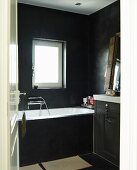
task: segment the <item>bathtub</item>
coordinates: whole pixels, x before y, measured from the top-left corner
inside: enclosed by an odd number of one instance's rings
[[[24,138],[22,138],[22,123],[21,119],[24,111],[19,111],[18,123],[19,127],[19,139],[20,161],[20,166],[24,166],[54,160],[77,155],[85,154],[93,152],[93,116],[94,110],[89,109],[80,107],[70,107],[66,108],[49,109],[50,115],[47,110],[43,109],[43,110],[25,110],[26,116],[26,134]]]
[[[64,117],[77,115],[88,114],[93,114],[94,112],[94,110],[86,108],[80,107],[66,107],[68,108],[63,108],[49,109],[49,114],[47,110],[48,109],[35,110],[31,110],[19,111],[18,118],[19,122],[22,118],[22,116],[25,111],[26,116],[26,120],[34,120],[39,119],[54,118]]]

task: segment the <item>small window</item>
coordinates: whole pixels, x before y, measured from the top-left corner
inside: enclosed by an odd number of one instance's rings
[[[37,39],[39,40],[33,40],[33,60],[32,67],[33,71],[32,82],[33,88],[62,88],[63,86],[63,56],[63,42],[48,40],[41,40]]]

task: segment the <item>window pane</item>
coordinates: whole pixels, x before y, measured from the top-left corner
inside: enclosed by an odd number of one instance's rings
[[[35,45],[35,83],[58,83],[59,78],[58,75],[59,54],[59,50],[58,47],[45,46]]]

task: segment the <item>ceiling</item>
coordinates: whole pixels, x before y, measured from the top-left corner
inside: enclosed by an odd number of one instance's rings
[[[45,7],[55,9],[66,11],[82,14],[89,15],[107,6],[116,1],[118,0],[18,0],[19,3],[30,4],[32,5]],[[81,3],[81,5],[79,6],[74,4],[76,4],[77,3]]]

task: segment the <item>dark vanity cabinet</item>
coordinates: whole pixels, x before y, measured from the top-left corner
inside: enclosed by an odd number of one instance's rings
[[[95,101],[95,105],[94,124],[94,152],[100,156],[106,159],[112,163],[118,166],[119,166],[119,158],[120,140],[120,105],[119,103],[115,103],[102,101]]]

